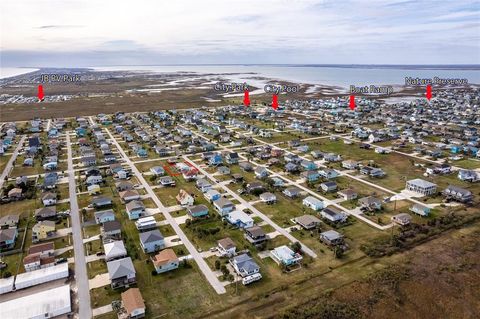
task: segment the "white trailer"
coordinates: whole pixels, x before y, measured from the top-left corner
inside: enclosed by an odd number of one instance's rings
[[[16,290],[22,289],[33,286],[63,278],[67,278],[69,274],[68,263],[64,263],[41,269],[20,274],[16,276],[15,285]]]
[[[4,294],[13,291],[14,281],[14,276],[10,276],[9,278],[4,278],[0,279],[0,294]]]

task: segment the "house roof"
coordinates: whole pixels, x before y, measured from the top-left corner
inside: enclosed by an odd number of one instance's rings
[[[117,256],[123,256],[127,255],[127,252],[124,245],[123,241],[119,240],[120,241],[115,241],[104,244],[104,249],[106,257],[109,258]]]
[[[107,262],[107,267],[109,274],[110,279],[114,279],[124,277],[128,275],[135,274],[136,272],[132,261],[130,257],[126,257],[124,258]]]
[[[164,237],[163,236],[158,229],[155,229],[153,230],[141,233],[140,234],[140,241],[145,244],[158,241],[161,240],[163,240]]]
[[[221,197],[220,198],[214,201],[214,205],[221,208],[227,206],[233,206],[233,203],[229,200],[225,198]]]
[[[198,213],[206,211],[208,211],[208,207],[202,204],[200,205],[192,206],[188,208],[188,211],[192,214]]]
[[[133,210],[139,209],[143,209],[145,208],[144,203],[138,200],[134,200],[126,204],[126,209],[130,211]]]
[[[428,181],[421,179],[412,179],[414,180],[410,180],[406,183],[414,185],[418,187],[425,188],[436,187],[437,185]]]
[[[112,221],[108,221],[104,223],[103,224],[103,228],[105,232],[109,232],[119,230],[121,229],[121,224],[118,220],[114,220]]]
[[[37,217],[46,217],[55,216],[56,214],[56,207],[44,207],[42,208],[36,209],[34,214],[36,218]]]
[[[6,215],[0,218],[0,225],[9,224],[18,224],[19,220],[19,216],[17,215]]]
[[[320,236],[325,238],[330,241],[333,241],[339,239],[343,237],[343,235],[334,230],[327,230],[329,231],[322,232],[320,235]]]
[[[299,224],[303,226],[308,226],[312,224],[316,224],[320,223],[320,220],[316,217],[315,216],[306,214],[295,218],[294,220]]]
[[[16,237],[17,233],[17,229],[15,228],[11,228],[7,229],[0,229],[0,242],[4,242],[8,240],[12,240]]]
[[[156,255],[152,258],[152,262],[153,262],[155,266],[161,266],[170,262],[178,260],[178,258],[175,253],[173,249],[168,248],[161,251]]]
[[[42,243],[30,246],[28,250],[28,254],[30,255],[31,254],[39,253],[51,250],[54,250],[54,243],[52,242],[45,242],[47,243]]]
[[[223,248],[227,250],[228,249],[230,249],[236,247],[236,246],[232,239],[228,237],[222,239],[217,241],[217,244]]]
[[[249,233],[252,237],[260,237],[265,235],[265,233],[263,229],[259,226],[251,226],[253,227],[246,228],[245,231]]]

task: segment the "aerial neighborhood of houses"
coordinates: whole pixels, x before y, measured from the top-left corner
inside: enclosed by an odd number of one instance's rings
[[[433,101],[402,102],[389,109],[387,118],[383,112],[386,106],[375,100],[359,99],[357,111],[349,111],[343,98],[287,102],[279,108],[233,106],[134,113],[101,114],[76,118],[34,119],[27,122],[2,123],[0,142],[2,165],[0,219],[0,318],[9,318],[13,312],[20,318],[47,318],[76,313],[82,318],[111,314],[123,318],[139,318],[153,314],[169,313],[171,317],[179,317],[179,291],[195,291],[195,297],[228,294],[248,298],[261,295],[266,287],[291,285],[301,277],[307,279],[314,272],[328,272],[328,265],[338,265],[358,256],[377,257],[392,253],[398,248],[389,242],[379,245],[376,239],[393,236],[407,246],[422,237],[460,224],[480,214],[480,97],[478,89],[472,92],[452,91],[439,92]],[[185,305],[192,313],[198,310]]]

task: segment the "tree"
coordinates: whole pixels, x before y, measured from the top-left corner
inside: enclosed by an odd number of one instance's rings
[[[296,241],[298,242],[294,242],[291,246],[292,250],[296,253],[299,253],[301,250],[301,246],[300,242]]]
[[[220,260],[217,259],[215,262],[215,269],[218,270],[220,269],[221,265]]]

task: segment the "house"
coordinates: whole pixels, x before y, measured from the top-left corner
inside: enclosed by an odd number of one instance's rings
[[[102,176],[100,175],[91,175],[86,178],[86,184],[88,185],[101,184],[103,180]]]
[[[91,185],[87,187],[87,192],[88,190],[89,195],[95,195],[101,193],[101,188],[98,184],[95,184]]]
[[[452,172],[452,168],[450,165],[446,164],[441,164],[431,167],[427,168],[426,171],[427,174],[435,175],[436,174],[449,174]]]
[[[53,242],[47,242],[30,246],[27,255],[24,257],[23,262],[24,267],[27,272],[49,267],[50,267],[55,265],[54,244]]]
[[[222,239],[217,241],[217,248],[221,256],[225,257],[231,257],[235,255],[236,253],[236,246],[234,242],[228,237]]]
[[[207,192],[208,191],[212,188],[212,185],[205,179],[201,178],[196,181],[196,187],[203,193]]]
[[[242,278],[249,277],[255,274],[259,274],[260,270],[260,268],[257,264],[253,259],[252,257],[247,254],[244,253],[234,257],[229,261],[231,265],[237,274],[241,276]],[[261,279],[261,276],[257,279],[257,280]]]
[[[257,178],[261,179],[266,177],[268,176],[268,172],[266,168],[264,167],[260,167],[260,166],[255,169],[254,173],[256,177]]]
[[[113,210],[102,210],[94,213],[94,217],[96,224],[102,224],[108,221],[112,221],[115,220],[115,215]]]
[[[0,229],[11,228],[16,228],[19,222],[19,215],[6,215],[0,218]]]
[[[473,170],[459,170],[458,174],[457,176],[459,180],[470,182],[476,182],[480,181],[480,172],[477,172]]]
[[[133,190],[134,188],[133,184],[131,182],[127,181],[119,181],[115,183],[115,187],[118,192],[121,192],[129,190]]]
[[[359,165],[360,164],[356,161],[352,160],[346,160],[342,161],[342,167],[350,170],[351,169],[357,169]]]
[[[150,172],[155,176],[161,176],[165,175],[165,171],[163,167],[159,166],[155,166],[151,168],[150,167]]]
[[[358,202],[360,204],[361,208],[370,211],[380,210],[382,207],[382,201],[379,199],[372,196],[368,196],[368,197],[361,198]]]
[[[210,166],[217,166],[223,164],[223,159],[221,155],[222,154],[217,153],[210,157],[210,158],[208,162]]]
[[[301,216],[294,218],[294,222],[302,227],[307,230],[312,229],[316,227],[320,224],[320,220],[316,217],[311,215],[305,215]]]
[[[264,191],[265,189],[264,185],[260,182],[253,182],[248,184],[247,183],[246,191],[250,194],[257,194]]]
[[[337,188],[337,183],[333,181],[329,181],[320,184],[320,187],[323,192],[331,192],[336,190]]]
[[[107,266],[110,282],[111,280],[111,287],[114,289],[125,287],[136,283],[136,272],[132,261],[130,257],[125,257],[125,258],[114,260],[107,262]]]
[[[314,162],[306,160],[302,160],[300,164],[301,168],[306,171],[315,170],[317,169],[317,165]]]
[[[327,162],[337,162],[342,160],[341,156],[337,154],[331,153],[329,153],[324,155],[324,160]]]
[[[229,164],[237,164],[239,161],[239,157],[237,152],[231,152],[226,155],[226,162]]]
[[[126,205],[126,211],[128,216],[130,220],[134,220],[139,218],[144,215],[145,209],[144,203],[138,200],[134,200],[129,202]]]
[[[219,213],[222,217],[234,210],[235,206],[231,201],[225,198],[221,197],[213,202],[213,204],[215,208]]]
[[[255,245],[260,244],[264,242],[268,239],[263,229],[259,226],[251,226],[253,227],[244,228],[244,237],[251,243]]]
[[[102,236],[104,241],[112,239],[116,240],[121,239],[121,224],[119,221],[115,220],[110,220],[112,221],[107,221],[102,224],[101,231]]]
[[[287,246],[284,245],[273,249],[270,253],[270,255],[275,262],[280,265],[289,266],[291,266],[299,264],[303,258],[299,253],[296,253]]]
[[[127,251],[125,247],[124,242],[120,240],[115,240],[117,241],[112,241],[104,244],[103,247],[104,247],[105,259],[107,261],[123,258],[127,256]]]
[[[302,172],[301,176],[306,179],[307,182],[314,182],[318,180],[319,180],[320,176],[319,172],[311,170],[312,171],[306,171]]]
[[[285,185],[284,180],[278,177],[272,177],[273,185],[275,187],[281,187]]]
[[[295,198],[299,196],[301,192],[301,190],[299,188],[295,187],[287,187],[283,192],[284,195],[290,198]]]
[[[209,212],[208,207],[202,204],[202,205],[191,206],[187,208],[187,212],[189,216],[193,218],[197,218],[208,217]]]
[[[159,183],[163,186],[165,187],[170,186],[175,186],[175,181],[171,178],[173,177],[168,176],[164,176],[159,179]]]
[[[342,197],[343,197],[344,200],[353,200],[357,198],[358,196],[357,192],[356,192],[352,189],[347,189],[339,191],[338,190],[337,194]]]
[[[473,199],[473,194],[469,190],[452,185],[449,185],[442,193],[448,200],[452,200],[464,203],[471,202]]]
[[[157,226],[157,222],[153,216],[149,216],[141,218],[140,218],[137,220],[135,222],[136,227],[140,232],[155,229]]]
[[[98,197],[94,197],[91,201],[91,205],[95,208],[107,207],[112,205],[112,201],[110,198],[103,196],[96,196]]]
[[[240,161],[239,166],[243,171],[248,172],[253,170],[253,167],[251,163],[245,162],[241,162]]]
[[[369,166],[365,166],[360,169],[360,173],[371,177],[380,178],[384,176],[385,176],[385,172],[382,169]]]
[[[324,243],[329,246],[333,246],[340,245],[344,243],[344,236],[336,231],[334,230],[329,230],[324,232],[320,233],[320,240]]]
[[[231,172],[230,168],[229,168],[226,166],[221,166],[217,168],[217,170],[218,174],[223,175],[229,175]]]
[[[192,205],[194,204],[194,200],[193,196],[186,192],[185,190],[181,189],[179,193],[176,197],[176,199],[177,203],[183,207],[187,207]]]
[[[298,172],[299,170],[299,166],[293,163],[293,162],[289,162],[285,165],[284,170],[285,168],[285,172],[292,173]]]
[[[414,213],[424,217],[428,216],[430,213],[430,208],[427,206],[426,206],[419,204],[414,204],[410,209],[410,211],[414,212]]]
[[[155,269],[158,274],[166,272],[172,270],[177,269],[179,266],[180,262],[173,249],[168,248],[161,251],[153,257],[151,259]]]
[[[437,187],[437,185],[433,183],[420,179],[414,179],[406,182],[406,189],[413,192],[426,196],[432,195],[436,193]]]
[[[13,249],[15,247],[15,243],[18,236],[18,232],[17,228],[9,228],[7,229],[0,229],[0,251],[4,251],[9,249]]]
[[[252,227],[254,223],[253,219],[247,214],[243,211],[235,210],[226,215],[226,220],[233,225],[234,225],[240,228],[245,228]]]
[[[209,201],[212,202],[220,198],[221,196],[221,195],[217,190],[211,189],[204,193],[204,197]]]
[[[276,202],[277,199],[275,194],[273,194],[269,192],[264,192],[266,193],[263,193],[259,196],[261,201],[268,204],[272,204]]]
[[[57,218],[56,207],[44,207],[42,208],[36,209],[34,213],[34,216],[37,221],[48,220],[54,220]]]
[[[157,229],[149,231],[140,233],[139,235],[140,237],[140,244],[142,248],[145,253],[151,253],[159,250],[164,248],[165,247],[165,243],[163,235],[162,235],[158,229]]]
[[[409,214],[405,213],[401,213],[391,217],[391,221],[399,225],[404,226],[410,224],[412,218]]]
[[[303,205],[312,209],[316,211],[318,211],[324,208],[324,203],[320,200],[312,196],[309,196],[302,200]]]
[[[336,170],[332,169],[324,169],[319,172],[320,176],[326,179],[331,179],[335,178],[339,176],[339,174]]]
[[[118,193],[121,200],[123,203],[127,203],[134,200],[138,200],[140,199],[140,195],[138,191],[136,190],[126,190]]]
[[[7,193],[8,198],[16,200],[18,200],[22,198],[22,189],[20,188],[13,188]]]
[[[55,221],[44,220],[36,223],[32,228],[32,242],[36,242],[40,241],[45,240],[54,236],[56,232]]]
[[[325,207],[320,213],[321,217],[331,222],[337,223],[338,222],[345,222],[348,216],[343,212],[339,209],[335,207]]]
[[[124,310],[127,319],[133,319],[144,318],[145,316],[146,307],[142,296],[139,288],[131,288],[122,293],[121,292],[122,310]]]

